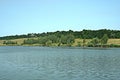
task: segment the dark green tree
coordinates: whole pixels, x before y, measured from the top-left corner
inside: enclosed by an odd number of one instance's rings
[[[107,44],[108,39],[109,39],[107,34],[104,34],[102,38],[101,39],[101,44]]]
[[[71,44],[74,43],[74,39],[75,39],[74,35],[70,34],[68,35],[67,36],[67,44]]]
[[[44,37],[40,37],[39,40],[39,44],[43,44],[41,45],[46,46],[46,42],[48,41],[48,37],[46,36]]]
[[[67,37],[63,35],[62,35],[60,39],[60,43],[65,44],[67,44]]]
[[[3,44],[10,45],[14,45],[18,43],[16,41],[12,41],[8,40],[9,41],[3,41]]]
[[[52,41],[52,43],[57,43],[58,41],[58,39],[56,35],[50,35],[49,34],[48,39]]]
[[[62,44],[66,44],[70,45],[70,44],[74,43],[74,39],[75,39],[73,35],[71,34],[67,34],[69,35],[62,35],[60,39],[60,40]]]
[[[91,42],[90,42],[94,47],[98,45],[100,41],[98,38],[93,38]]]
[[[83,42],[83,48],[85,46],[86,40],[84,37]]]
[[[38,42],[38,40],[36,39],[26,39],[28,40],[24,40],[23,44],[37,44]]]
[[[50,40],[49,40],[46,42],[46,46],[51,46],[52,45],[52,41]]]

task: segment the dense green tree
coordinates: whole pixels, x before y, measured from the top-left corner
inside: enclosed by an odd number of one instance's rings
[[[56,38],[56,37],[59,38],[62,36],[60,35],[65,35],[63,36],[71,34],[72,35],[76,38],[80,38],[85,39],[83,38],[90,39],[97,37],[100,39],[102,38],[104,34],[107,34],[109,38],[120,38],[120,30],[109,30],[105,29],[97,30],[85,30],[85,29],[82,31],[71,31],[73,30],[65,31],[58,31],[54,32],[40,33],[31,33],[24,35],[26,34],[20,35],[16,35],[8,36],[0,37],[0,40],[8,40],[12,39],[27,38],[42,37],[50,36],[53,37],[53,38],[52,42],[56,42],[54,38]]]
[[[26,39],[28,40],[24,40],[23,44],[34,44],[38,43],[38,40],[36,39]]]
[[[83,42],[83,48],[86,44],[84,43],[86,43],[86,39],[84,37]]]
[[[70,34],[68,35],[67,36],[67,44],[71,44],[74,43],[74,39],[75,39],[74,35]]]
[[[3,44],[10,45],[18,44],[16,43],[18,42],[7,40],[9,41],[3,41]]]
[[[50,40],[49,40],[46,42],[46,46],[51,46],[52,45],[52,41]]]
[[[90,42],[94,47],[98,45],[100,41],[98,38],[93,38],[91,42]]]
[[[107,44],[108,39],[108,35],[106,34],[105,33],[101,39],[101,44]]]
[[[43,44],[41,45],[45,46],[47,41],[48,41],[48,37],[46,36],[44,37],[40,37],[39,40],[39,44]]]
[[[49,34],[48,39],[52,41],[52,43],[57,43],[58,41],[58,37],[55,35],[50,35]]]
[[[63,35],[62,35],[60,39],[60,43],[65,44],[67,44],[67,37]]]
[[[75,39],[73,35],[69,34],[67,35],[62,35],[60,39],[61,43],[64,44],[70,44],[74,43],[74,39]]]

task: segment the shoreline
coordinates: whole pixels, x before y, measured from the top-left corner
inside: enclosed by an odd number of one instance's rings
[[[96,47],[94,48],[99,47],[97,48],[104,47],[102,48],[106,47],[115,48],[113,47],[118,48],[120,48],[120,39],[108,39],[108,40],[107,44],[99,44],[101,43],[97,44],[93,45],[94,44],[87,44],[93,40],[91,39],[86,39],[85,43],[83,43],[83,39],[78,38],[74,39],[74,42],[69,44],[55,43],[50,42],[46,44],[34,43],[36,44],[25,44],[23,43],[25,39],[26,41],[28,38],[22,38],[21,39],[17,39],[7,40],[0,40],[0,46],[33,46],[48,47]],[[8,44],[4,44],[4,41],[8,42],[12,42]],[[33,38],[29,38],[30,39],[32,40]],[[37,39],[38,38],[36,38],[33,39]]]
[[[55,48],[59,47],[63,47],[64,49],[64,47],[75,48],[120,48],[120,45],[118,45],[115,47],[116,46],[112,47],[111,46],[107,47],[109,46],[105,47],[95,47],[83,46],[45,46],[33,45],[0,45],[0,47],[12,46],[15,47],[19,46],[24,47],[54,47],[52,48],[56,47]]]

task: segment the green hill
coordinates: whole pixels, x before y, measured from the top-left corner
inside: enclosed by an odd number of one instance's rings
[[[2,46],[9,45],[13,46],[17,45],[28,46],[78,46],[95,47],[105,46],[110,47],[119,47],[120,45],[120,31],[118,30],[112,30],[103,29],[99,30],[91,30],[75,31],[70,30],[68,31],[58,31],[54,32],[40,33],[31,33],[24,35],[18,35],[8,36],[0,37],[0,45]]]

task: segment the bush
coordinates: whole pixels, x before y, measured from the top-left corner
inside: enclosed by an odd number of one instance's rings
[[[38,43],[38,40],[36,39],[26,39],[28,40],[24,40],[23,44],[34,44]]]
[[[17,42],[11,41],[4,41],[3,44],[9,45],[13,45],[18,43]]]
[[[112,44],[108,45],[111,47],[120,47],[120,45]]]

